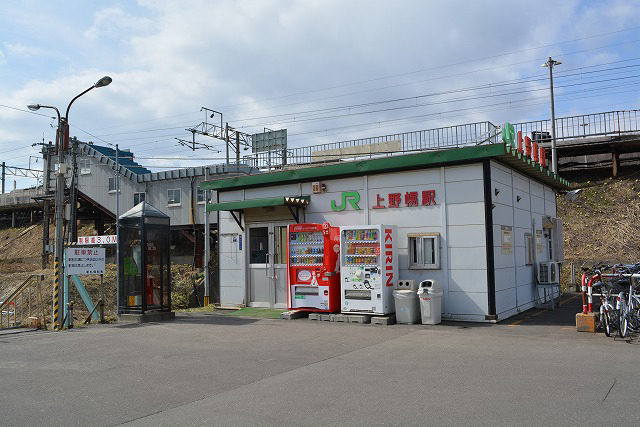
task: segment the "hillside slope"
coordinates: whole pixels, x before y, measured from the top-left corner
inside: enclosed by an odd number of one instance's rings
[[[619,262],[629,263],[640,261],[640,181],[636,179],[607,179],[596,183],[586,182],[581,185],[582,190],[577,200],[571,202],[561,195],[558,198],[558,216],[564,221],[565,266],[572,262],[578,267],[583,263],[587,265],[602,262],[614,263]]]

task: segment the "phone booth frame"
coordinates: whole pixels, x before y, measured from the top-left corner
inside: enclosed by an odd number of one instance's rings
[[[145,315],[151,312],[171,312],[170,231],[170,217],[163,213],[146,202],[142,202],[120,216],[119,251],[119,299],[118,304],[119,312],[123,314]]]

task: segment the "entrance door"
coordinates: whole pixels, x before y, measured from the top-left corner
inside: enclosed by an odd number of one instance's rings
[[[254,224],[248,227],[249,255],[248,277],[249,281],[249,306],[260,307],[287,308],[286,289],[286,262],[287,224],[280,223]]]

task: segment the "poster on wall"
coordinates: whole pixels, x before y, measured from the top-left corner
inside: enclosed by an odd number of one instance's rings
[[[543,252],[543,234],[542,230],[536,230],[536,252],[540,254]]]
[[[513,228],[510,226],[501,226],[501,240],[502,254],[505,255],[513,254]]]

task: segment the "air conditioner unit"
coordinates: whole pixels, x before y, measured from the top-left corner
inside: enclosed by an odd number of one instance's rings
[[[399,279],[397,283],[396,288],[398,290],[410,290],[417,291],[418,288],[416,284],[415,280],[413,280]]]
[[[541,262],[537,264],[537,279],[539,284],[555,284],[559,283],[560,277],[560,271],[561,263],[555,262],[545,261],[547,262]]]

